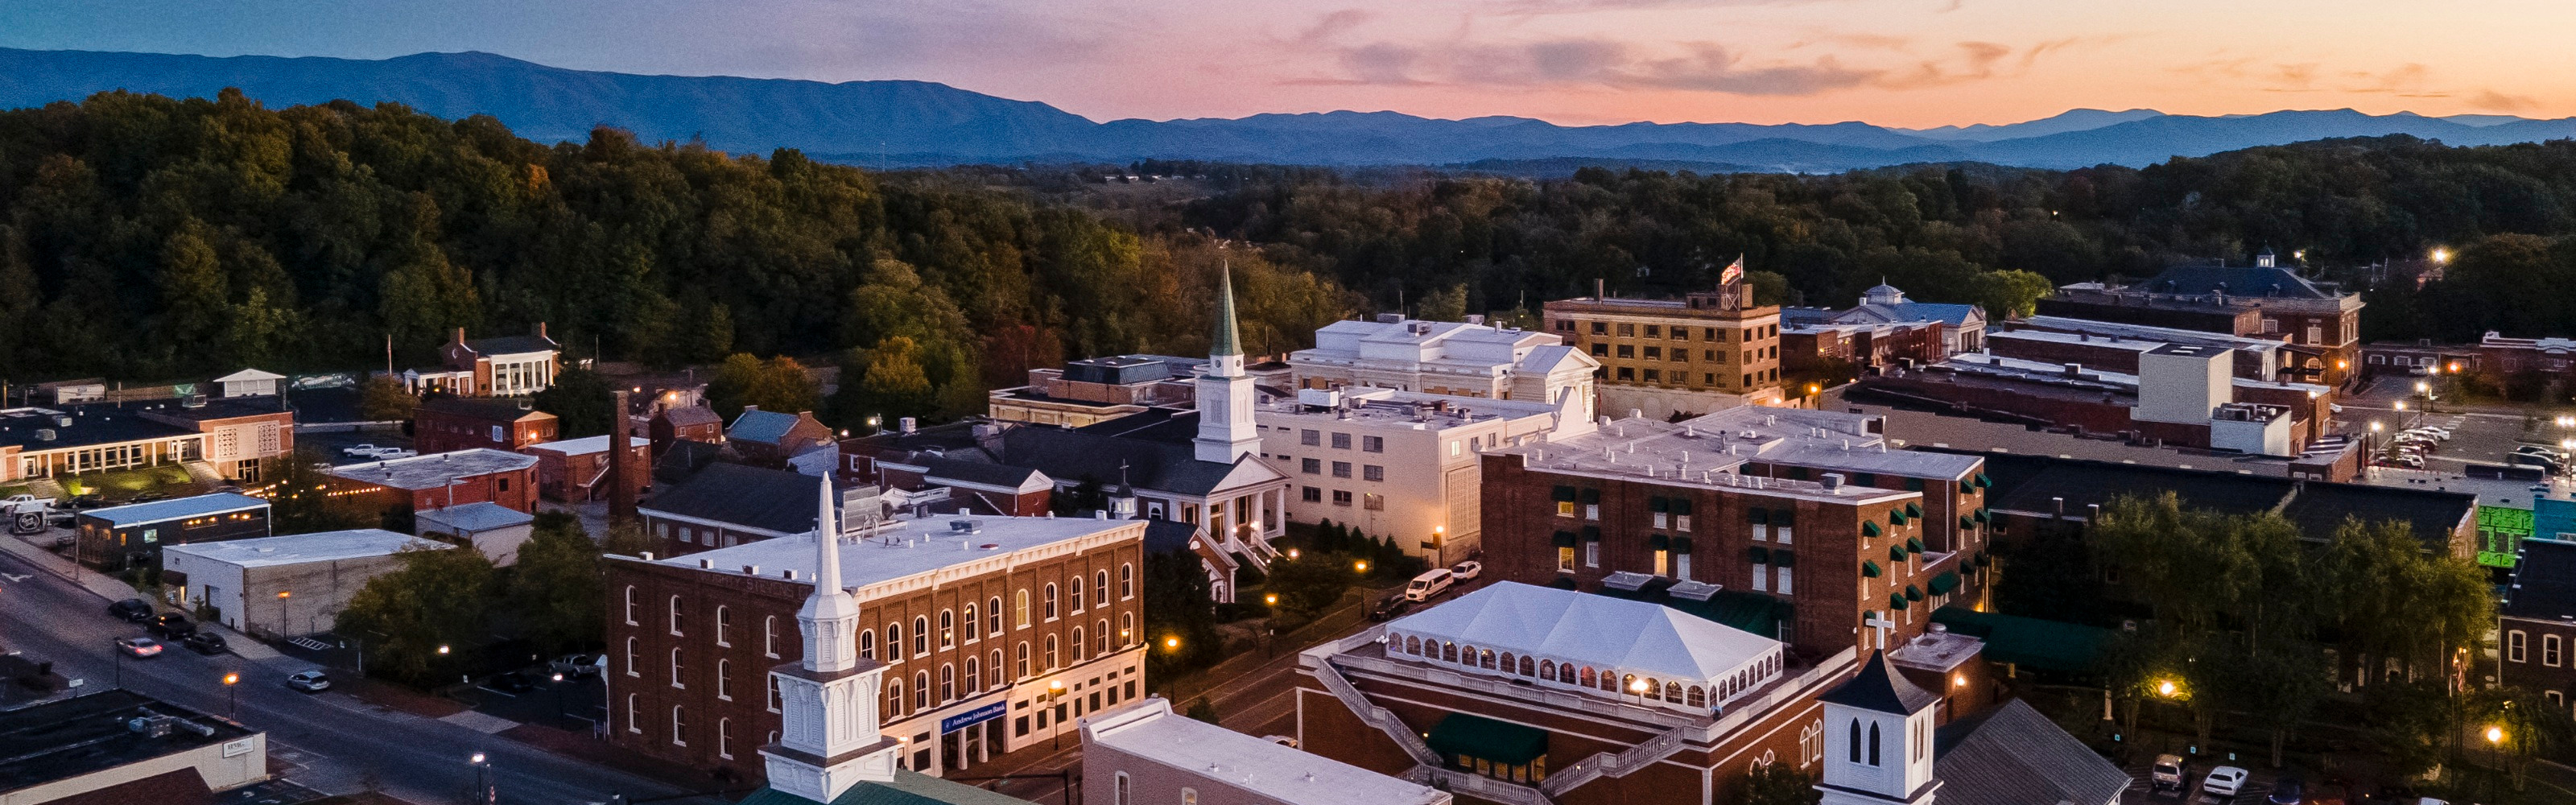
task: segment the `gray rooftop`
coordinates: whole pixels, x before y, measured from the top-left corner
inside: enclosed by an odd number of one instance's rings
[[[123,689],[112,689],[0,711],[0,791],[11,792],[227,742],[257,734],[236,724]],[[176,727],[157,737],[128,728],[130,718],[171,717],[206,731]]]
[[[399,459],[333,467],[328,473],[336,477],[414,491],[440,489],[460,479],[532,467],[539,461],[533,456],[484,448],[464,450]]]
[[[535,516],[490,502],[476,502],[459,505],[422,510],[415,513],[415,519],[422,527],[439,526],[451,532],[479,533],[497,529],[533,523]]]
[[[1955,721],[1936,730],[1935,775],[1944,782],[1938,797],[1942,805],[2028,805],[2032,803],[2074,803],[2088,805],[2115,803],[2132,781],[2127,773],[2096,753],[2020,699],[2013,699],[1985,714]]]
[[[1125,529],[1127,538],[1141,541],[1146,521],[1045,517],[961,516],[939,515],[926,519],[891,519],[866,538],[842,540],[839,555],[843,583],[852,589],[919,575],[970,562],[983,562],[999,556]],[[795,570],[796,582],[810,584],[816,569],[816,546],[810,535],[751,541],[728,547],[656,560],[659,564],[695,568],[702,562],[711,562],[713,572],[739,573],[744,566],[757,566],[762,574],[777,579],[785,570]],[[956,531],[951,523],[974,523],[973,532]]]
[[[1840,472],[1863,472],[1932,479],[1960,480],[1976,470],[1982,461],[1974,456],[1890,450],[1884,436],[1871,430],[1881,422],[1878,417],[1801,409],[1747,406],[1716,412],[1679,423],[1640,418],[1612,421],[1592,433],[1539,444],[1503,448],[1493,452],[1525,456],[1526,466],[1536,471],[1647,479],[1671,485],[1764,490],[1771,493],[1859,500],[1895,492],[1850,486],[1831,492],[1817,483],[1741,476],[1744,465],[1757,462]]]
[[[83,516],[101,519],[116,527],[121,527],[172,520],[268,508],[269,502],[259,498],[233,493],[215,493],[205,495],[84,511]]]
[[[1296,397],[1286,397],[1258,406],[1263,413],[1308,418],[1321,422],[1348,421],[1391,423],[1422,423],[1427,429],[1438,430],[1496,418],[1514,419],[1552,415],[1557,410],[1555,405],[1526,400],[1510,400],[1433,394],[1362,386],[1343,388],[1339,393],[1345,404],[1339,408],[1303,405]]]
[[[1128,708],[1092,718],[1082,730],[1085,745],[1098,744],[1224,786],[1252,792],[1260,801],[1294,805],[1343,805],[1350,802],[1377,805],[1444,805],[1453,799],[1445,792],[1173,713],[1167,699],[1153,698]]]
[[[454,547],[449,544],[379,529],[367,528],[167,546],[164,552],[185,554],[244,567],[275,566],[383,556],[407,550],[436,550]]]

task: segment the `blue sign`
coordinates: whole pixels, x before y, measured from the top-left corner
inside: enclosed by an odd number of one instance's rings
[[[943,718],[940,724],[940,733],[945,734],[981,722],[1002,717],[1008,710],[1007,701],[997,701],[961,714]]]

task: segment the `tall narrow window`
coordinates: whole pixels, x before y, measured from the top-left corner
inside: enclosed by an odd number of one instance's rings
[[[625,625],[636,625],[636,607],[637,603],[636,588],[631,585],[624,587],[623,613]]]
[[[982,633],[981,624],[978,617],[978,609],[975,603],[969,602],[964,605],[962,619],[964,640],[969,643],[977,642]]]
[[[636,734],[643,733],[640,721],[639,696],[630,692],[626,701],[626,709],[628,717],[628,732]]]
[[[719,756],[728,759],[733,759],[731,739],[732,735],[729,718],[719,718],[719,735],[718,752]]]
[[[638,659],[637,638],[630,637],[626,639],[625,668],[626,675],[633,677],[640,676]]]
[[[1072,657],[1074,661],[1079,662],[1087,658],[1088,643],[1084,627],[1077,626],[1072,629],[1070,641],[1072,645]]]
[[[766,685],[766,706],[769,711],[774,713],[781,712],[781,693],[775,675],[765,675]]]
[[[679,635],[683,634],[682,627],[683,608],[682,599],[678,596],[672,596],[669,600],[668,607],[669,633],[673,635]]]
[[[680,746],[686,746],[685,721],[684,706],[673,706],[671,713],[671,743]]]
[[[726,700],[731,700],[730,689],[730,667],[729,660],[720,659],[717,668],[716,692],[719,699]]]
[[[1052,671],[1060,667],[1060,644],[1059,635],[1050,634],[1045,637],[1045,669]]]
[[[1015,591],[1014,604],[1014,620],[1017,628],[1027,628],[1031,625],[1030,612],[1029,590],[1023,588]]]
[[[939,673],[939,702],[943,704],[955,700],[956,696],[955,680],[955,667],[950,664],[942,664]]]
[[[874,660],[876,655],[875,651],[877,640],[877,635],[873,630],[860,629],[858,633],[858,654],[860,658]]]
[[[1874,721],[1869,725],[1868,754],[1867,764],[1874,767],[1881,765],[1881,737],[1879,724]]]
[[[1031,645],[1026,641],[1022,641],[1017,645],[1015,670],[1017,678],[1026,679],[1032,676]]]
[[[1848,734],[1849,752],[1849,762],[1858,763],[1862,761],[1862,739],[1860,722],[1856,718],[1851,720]]]
[[[1069,612],[1078,614],[1085,610],[1085,587],[1082,583],[1079,575],[1075,575],[1069,584],[1070,604]]]
[[[682,648],[673,648],[670,653],[670,682],[672,688],[685,688],[683,678]]]
[[[928,672],[924,670],[915,672],[914,694],[915,710],[927,709],[930,705],[930,677]]]
[[[1106,568],[1095,572],[1095,597],[1100,604],[1106,606],[1111,599],[1109,580],[1109,574]]]
[[[730,615],[729,607],[719,605],[716,611],[715,628],[715,643],[720,646],[730,646],[729,637]]]
[[[927,616],[916,616],[913,627],[913,655],[917,657],[927,656],[930,650],[930,635],[929,620]]]
[[[1043,614],[1044,619],[1048,621],[1056,620],[1059,614],[1060,598],[1060,591],[1058,585],[1054,583],[1049,583],[1044,587]]]
[[[989,667],[991,675],[991,687],[998,688],[1005,686],[1009,681],[1005,672],[1004,657],[1003,651],[997,648],[989,653]]]
[[[979,657],[969,656],[965,661],[965,690],[971,692],[982,691],[981,661]]]
[[[1107,619],[1103,618],[1096,621],[1095,650],[1096,655],[1106,656],[1111,649],[1109,629],[1109,623]]]
[[[777,633],[777,616],[764,616],[764,656],[771,658],[778,658]]]
[[[997,638],[1004,634],[1004,616],[1001,598],[997,596],[988,599],[988,613],[989,625],[987,631],[988,635]]]
[[[1133,596],[1133,564],[1121,564],[1119,570],[1119,595],[1122,601]]]

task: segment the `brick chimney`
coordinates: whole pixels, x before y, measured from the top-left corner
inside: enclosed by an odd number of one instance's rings
[[[541,321],[536,324],[536,334],[539,338],[551,340],[548,335],[546,322]]]
[[[452,344],[461,345],[465,343],[466,329],[462,326],[454,328]]]
[[[612,528],[634,522],[636,517],[635,484],[628,474],[640,468],[630,467],[629,442],[628,391],[618,390],[612,393],[612,424],[609,440],[607,470],[605,476],[610,484],[609,497],[609,522]]]

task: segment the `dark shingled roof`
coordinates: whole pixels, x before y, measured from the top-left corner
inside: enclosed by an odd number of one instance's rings
[[[1944,782],[1937,798],[1942,805],[2111,805],[2132,782],[2127,773],[2094,752],[2020,699],[2013,699],[1984,714],[1957,720],[1935,731],[1935,775]]]
[[[559,345],[550,339],[531,335],[519,335],[465,340],[464,345],[480,355],[516,354],[559,350]]]
[[[1152,520],[1147,523],[1144,536],[1144,546],[1149,553],[1167,553],[1188,552],[1190,540],[1200,531],[1200,527],[1194,524],[1173,520]]]
[[[700,470],[723,459],[728,449],[722,444],[686,439],[675,439],[656,461],[652,471],[654,483],[658,485],[681,483],[696,475]]]
[[[2576,544],[2544,539],[2524,539],[2521,543],[2523,554],[2499,612],[2506,617],[2554,621],[2569,616],[2576,616]]]
[[[1093,480],[1105,485],[1118,483],[1124,462],[1126,479],[1136,488],[1188,495],[1209,495],[1232,470],[1231,464],[1197,460],[1194,447],[1185,439],[1177,442],[1138,436],[1123,436],[1094,429],[1154,413],[1150,411],[1077,430],[1022,426],[1003,434],[1002,463],[1035,468],[1060,481]],[[1195,411],[1186,429],[1195,432]],[[1178,427],[1178,419],[1172,420],[1165,423]]]
[[[641,509],[786,534],[809,532],[815,528],[817,480],[814,476],[737,464],[717,463],[708,465],[687,480],[663,490],[641,505]]]
[[[1819,697],[1819,701],[1883,713],[1910,714],[1931,706],[1939,701],[1940,695],[1924,690],[1893,670],[1884,650],[1878,650],[1863,665],[1859,674]]]
[[[64,406],[0,411],[0,446],[18,445],[30,452],[178,437],[196,434],[197,430],[143,418],[139,413],[151,404],[130,404],[122,408],[112,404]],[[70,417],[71,425],[60,425],[58,417]]]
[[[955,459],[925,454],[915,454],[911,457],[895,462],[926,467],[925,477],[934,480],[947,480],[1016,489],[1039,472],[1024,467],[1010,466],[986,462]]]
[[[674,426],[687,426],[713,424],[721,426],[722,420],[715,412],[708,408],[697,406],[682,406],[664,409],[659,416]]]
[[[2335,297],[2286,268],[2279,267],[2223,266],[2201,263],[2174,266],[2148,280],[2129,286],[2129,290],[2163,294],[2206,295],[2223,293],[2231,297],[2329,299]]]
[[[2053,498],[2063,498],[2068,516],[2086,517],[2092,504],[2106,505],[2119,496],[2175,492],[2186,506],[2242,515],[2277,510],[2311,538],[2328,538],[2350,516],[2369,524],[2392,520],[2407,523],[2429,550],[2448,554],[2453,531],[2475,514],[2476,497],[2470,493],[2298,480],[2285,477],[2029,455],[1916,446],[1914,450],[1980,456],[1993,485],[1987,492],[1987,509],[2047,514],[2055,511]]]

